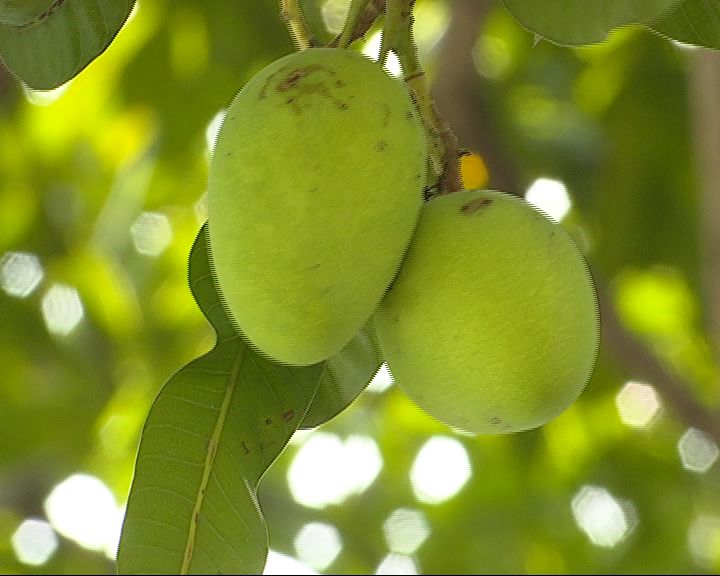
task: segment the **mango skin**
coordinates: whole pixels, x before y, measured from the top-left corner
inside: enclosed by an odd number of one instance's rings
[[[381,349],[400,388],[424,411],[447,424],[474,433],[509,433],[540,427],[561,413],[579,396],[593,372],[599,345],[599,315],[595,288],[586,263],[577,246],[563,228],[519,198],[495,191],[467,191],[434,198],[423,207],[418,227],[397,279],[376,312],[374,322]]]
[[[378,64],[350,50],[315,48],[283,57],[256,74],[233,100],[220,131],[209,173],[209,231],[211,255],[220,290],[232,317],[249,342],[272,359],[295,366],[317,363],[340,351],[367,322],[396,273],[418,220],[426,174],[427,155],[424,131],[403,83],[387,75]]]

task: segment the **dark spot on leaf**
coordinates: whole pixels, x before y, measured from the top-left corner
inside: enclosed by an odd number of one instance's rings
[[[272,419],[269,417],[267,417],[264,421],[265,425],[269,425],[272,424]]]
[[[342,88],[346,86],[345,82],[342,82],[344,81],[338,79],[338,80],[335,81],[335,86],[339,88]]]
[[[387,148],[388,144],[386,141],[381,141],[377,142],[375,147],[378,152],[382,152]]]
[[[460,207],[460,212],[464,214],[472,214],[485,207],[489,206],[493,201],[488,198],[477,198],[467,203]]]
[[[295,411],[294,409],[290,409],[283,413],[282,417],[284,421],[288,422],[288,421],[292,420],[295,416]]]
[[[337,108],[341,110],[346,110],[348,109],[348,105],[346,102],[338,101],[336,103]]]
[[[410,110],[406,111],[405,115],[404,115],[406,120],[411,120],[413,119],[413,115],[412,111],[408,111]]]
[[[241,443],[241,445],[243,450],[246,455],[250,454],[250,451],[247,445],[243,440]]]
[[[232,152],[226,152],[225,155],[227,157],[232,156]]]

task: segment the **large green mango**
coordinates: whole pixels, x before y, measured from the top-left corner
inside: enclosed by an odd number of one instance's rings
[[[428,414],[450,425],[475,433],[507,433],[530,429],[544,424],[566,409],[582,391],[592,373],[599,348],[598,309],[594,285],[583,256],[565,230],[519,198],[502,193],[486,191],[467,191],[434,198],[424,206],[417,229],[400,273],[373,318],[382,352],[401,389]]]
[[[368,320],[395,275],[418,219],[426,175],[427,154],[424,132],[404,85],[390,76],[376,63],[350,50],[315,48],[283,57],[259,72],[234,98],[219,133],[210,170],[209,187],[209,230],[212,261],[227,309],[248,341],[274,360],[303,366],[321,361],[342,349]]]

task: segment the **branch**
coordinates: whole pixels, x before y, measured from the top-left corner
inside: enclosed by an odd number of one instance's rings
[[[372,26],[380,15],[384,13],[385,9],[386,0],[372,0],[366,4],[358,16],[353,26],[346,26],[341,34],[331,41],[329,47],[336,47],[340,46],[341,38],[344,32],[347,36],[343,41],[347,42],[346,46],[358,39],[363,37]],[[349,30],[346,34],[345,29]]]
[[[720,358],[720,103],[720,54],[711,50],[697,50],[691,57],[691,103],[694,120],[694,142],[697,153],[701,208],[701,244],[704,297],[704,308],[707,312],[707,328],[714,346],[716,358]]]
[[[502,145],[503,136],[496,122],[496,115],[490,106],[484,88],[487,84],[476,74],[472,55],[480,24],[492,10],[494,3],[483,0],[455,0],[449,26],[439,45],[433,87],[434,101],[442,116],[454,129],[463,148],[469,148],[481,154],[488,168],[490,179],[489,188],[519,194],[521,189],[517,169]]]
[[[415,0],[388,0],[379,60],[382,64],[390,50],[397,55],[401,65],[405,83],[425,128],[428,147],[429,172],[427,197],[437,194],[447,194],[461,190],[459,159],[461,155],[457,138],[449,124],[441,118],[437,111],[427,78],[420,61],[413,31],[414,19],[412,12]]]
[[[601,340],[634,378],[644,380],[653,385],[670,404],[678,416],[689,425],[701,428],[720,442],[720,415],[711,411],[694,398],[689,384],[681,381],[636,337],[623,327],[611,302],[610,296],[603,286],[598,285],[602,337]]]
[[[280,4],[280,15],[286,24],[289,32],[299,50],[304,50],[311,46],[317,44],[305,22],[298,0],[279,0]]]

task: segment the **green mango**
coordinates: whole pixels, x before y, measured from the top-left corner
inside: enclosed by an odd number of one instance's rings
[[[382,352],[400,388],[424,411],[449,425],[474,433],[510,433],[542,426],[567,408],[580,394],[593,372],[599,345],[599,319],[597,297],[589,269],[579,249],[564,229],[520,198],[493,191],[466,191],[433,198],[424,206],[416,232],[400,272],[373,317]]]
[[[209,230],[211,258],[228,312],[249,342],[272,359],[296,366],[317,363],[340,351],[369,319],[397,271],[417,223],[426,178],[427,154],[424,131],[404,84],[388,75],[378,64],[351,50],[315,48],[282,57],[259,72],[235,97],[221,126],[209,172]]]

